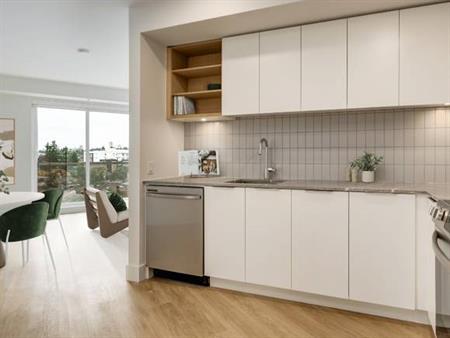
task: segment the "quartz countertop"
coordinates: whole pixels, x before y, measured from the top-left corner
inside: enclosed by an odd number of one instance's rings
[[[325,181],[303,180],[285,180],[276,184],[231,183],[229,182],[240,178],[226,177],[193,177],[186,176],[182,177],[161,178],[144,180],[145,184],[180,186],[205,186],[228,187],[240,187],[270,189],[306,190],[325,191],[338,191],[361,192],[415,194],[428,194],[436,200],[450,200],[450,184],[438,184],[434,183],[428,184],[398,184],[385,182],[365,183],[355,183],[344,181]]]

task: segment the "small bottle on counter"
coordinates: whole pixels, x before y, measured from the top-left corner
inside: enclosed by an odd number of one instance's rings
[[[352,170],[351,166],[348,166],[346,170],[346,180],[347,182],[351,182],[352,180]]]
[[[351,171],[351,180],[353,183],[357,183],[358,182],[358,178],[359,172],[358,168],[352,168]]]

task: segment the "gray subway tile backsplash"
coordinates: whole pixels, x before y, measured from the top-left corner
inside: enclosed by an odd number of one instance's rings
[[[287,116],[270,116],[246,117],[231,121],[185,124],[185,149],[214,148],[218,150],[222,175],[240,177],[259,178],[263,176],[264,160],[257,155],[260,138],[265,137],[269,143],[269,164],[277,168],[277,177],[281,179],[345,180],[348,163],[365,151],[374,152],[385,157],[384,162],[377,171],[377,180],[396,183],[450,183],[450,108],[419,108],[392,110],[302,114]]]

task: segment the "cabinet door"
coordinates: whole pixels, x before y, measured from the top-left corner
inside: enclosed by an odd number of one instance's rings
[[[245,188],[225,188],[205,187],[205,273],[207,276],[239,281],[245,281]]]
[[[441,104],[449,101],[450,83],[450,56],[449,45],[450,35],[449,31],[450,21],[450,3],[445,3],[436,5],[413,8],[400,11],[400,105],[430,104]]]
[[[222,115],[235,115],[259,113],[259,32],[252,34],[244,35],[227,38],[222,39]]]
[[[292,286],[295,290],[348,299],[348,193],[339,192],[292,191]]]
[[[289,112],[300,111],[301,107],[300,102],[300,42],[301,38],[300,33],[301,29],[299,26],[290,28],[268,31],[260,33],[260,113]]]
[[[401,308],[415,309],[415,195],[361,193],[350,193],[349,242],[349,267],[350,271],[349,292],[350,299]]]
[[[246,189],[246,282],[282,288],[291,288],[291,191],[287,190],[257,189]]]
[[[301,85],[302,93],[302,110],[337,109],[345,109],[347,104],[347,19],[333,21],[302,26],[302,46],[301,50],[302,56],[302,81]]]
[[[358,17],[348,19],[348,108],[370,107],[393,106],[398,105],[399,41],[399,11],[388,12]]]
[[[435,291],[436,287],[435,282],[435,257],[431,243],[433,234],[435,227],[429,211],[436,203],[432,201],[425,195],[418,195],[416,198],[416,249],[417,289],[417,296],[416,309],[428,312],[430,325],[435,329],[435,311],[436,307],[435,298]]]

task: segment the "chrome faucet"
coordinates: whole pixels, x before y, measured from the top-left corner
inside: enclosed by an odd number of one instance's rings
[[[276,172],[276,169],[268,166],[268,149],[269,147],[268,142],[266,138],[262,138],[259,143],[259,147],[258,154],[260,156],[262,156],[262,151],[264,146],[265,154],[265,162],[264,175],[264,179],[267,180],[271,181]]]

